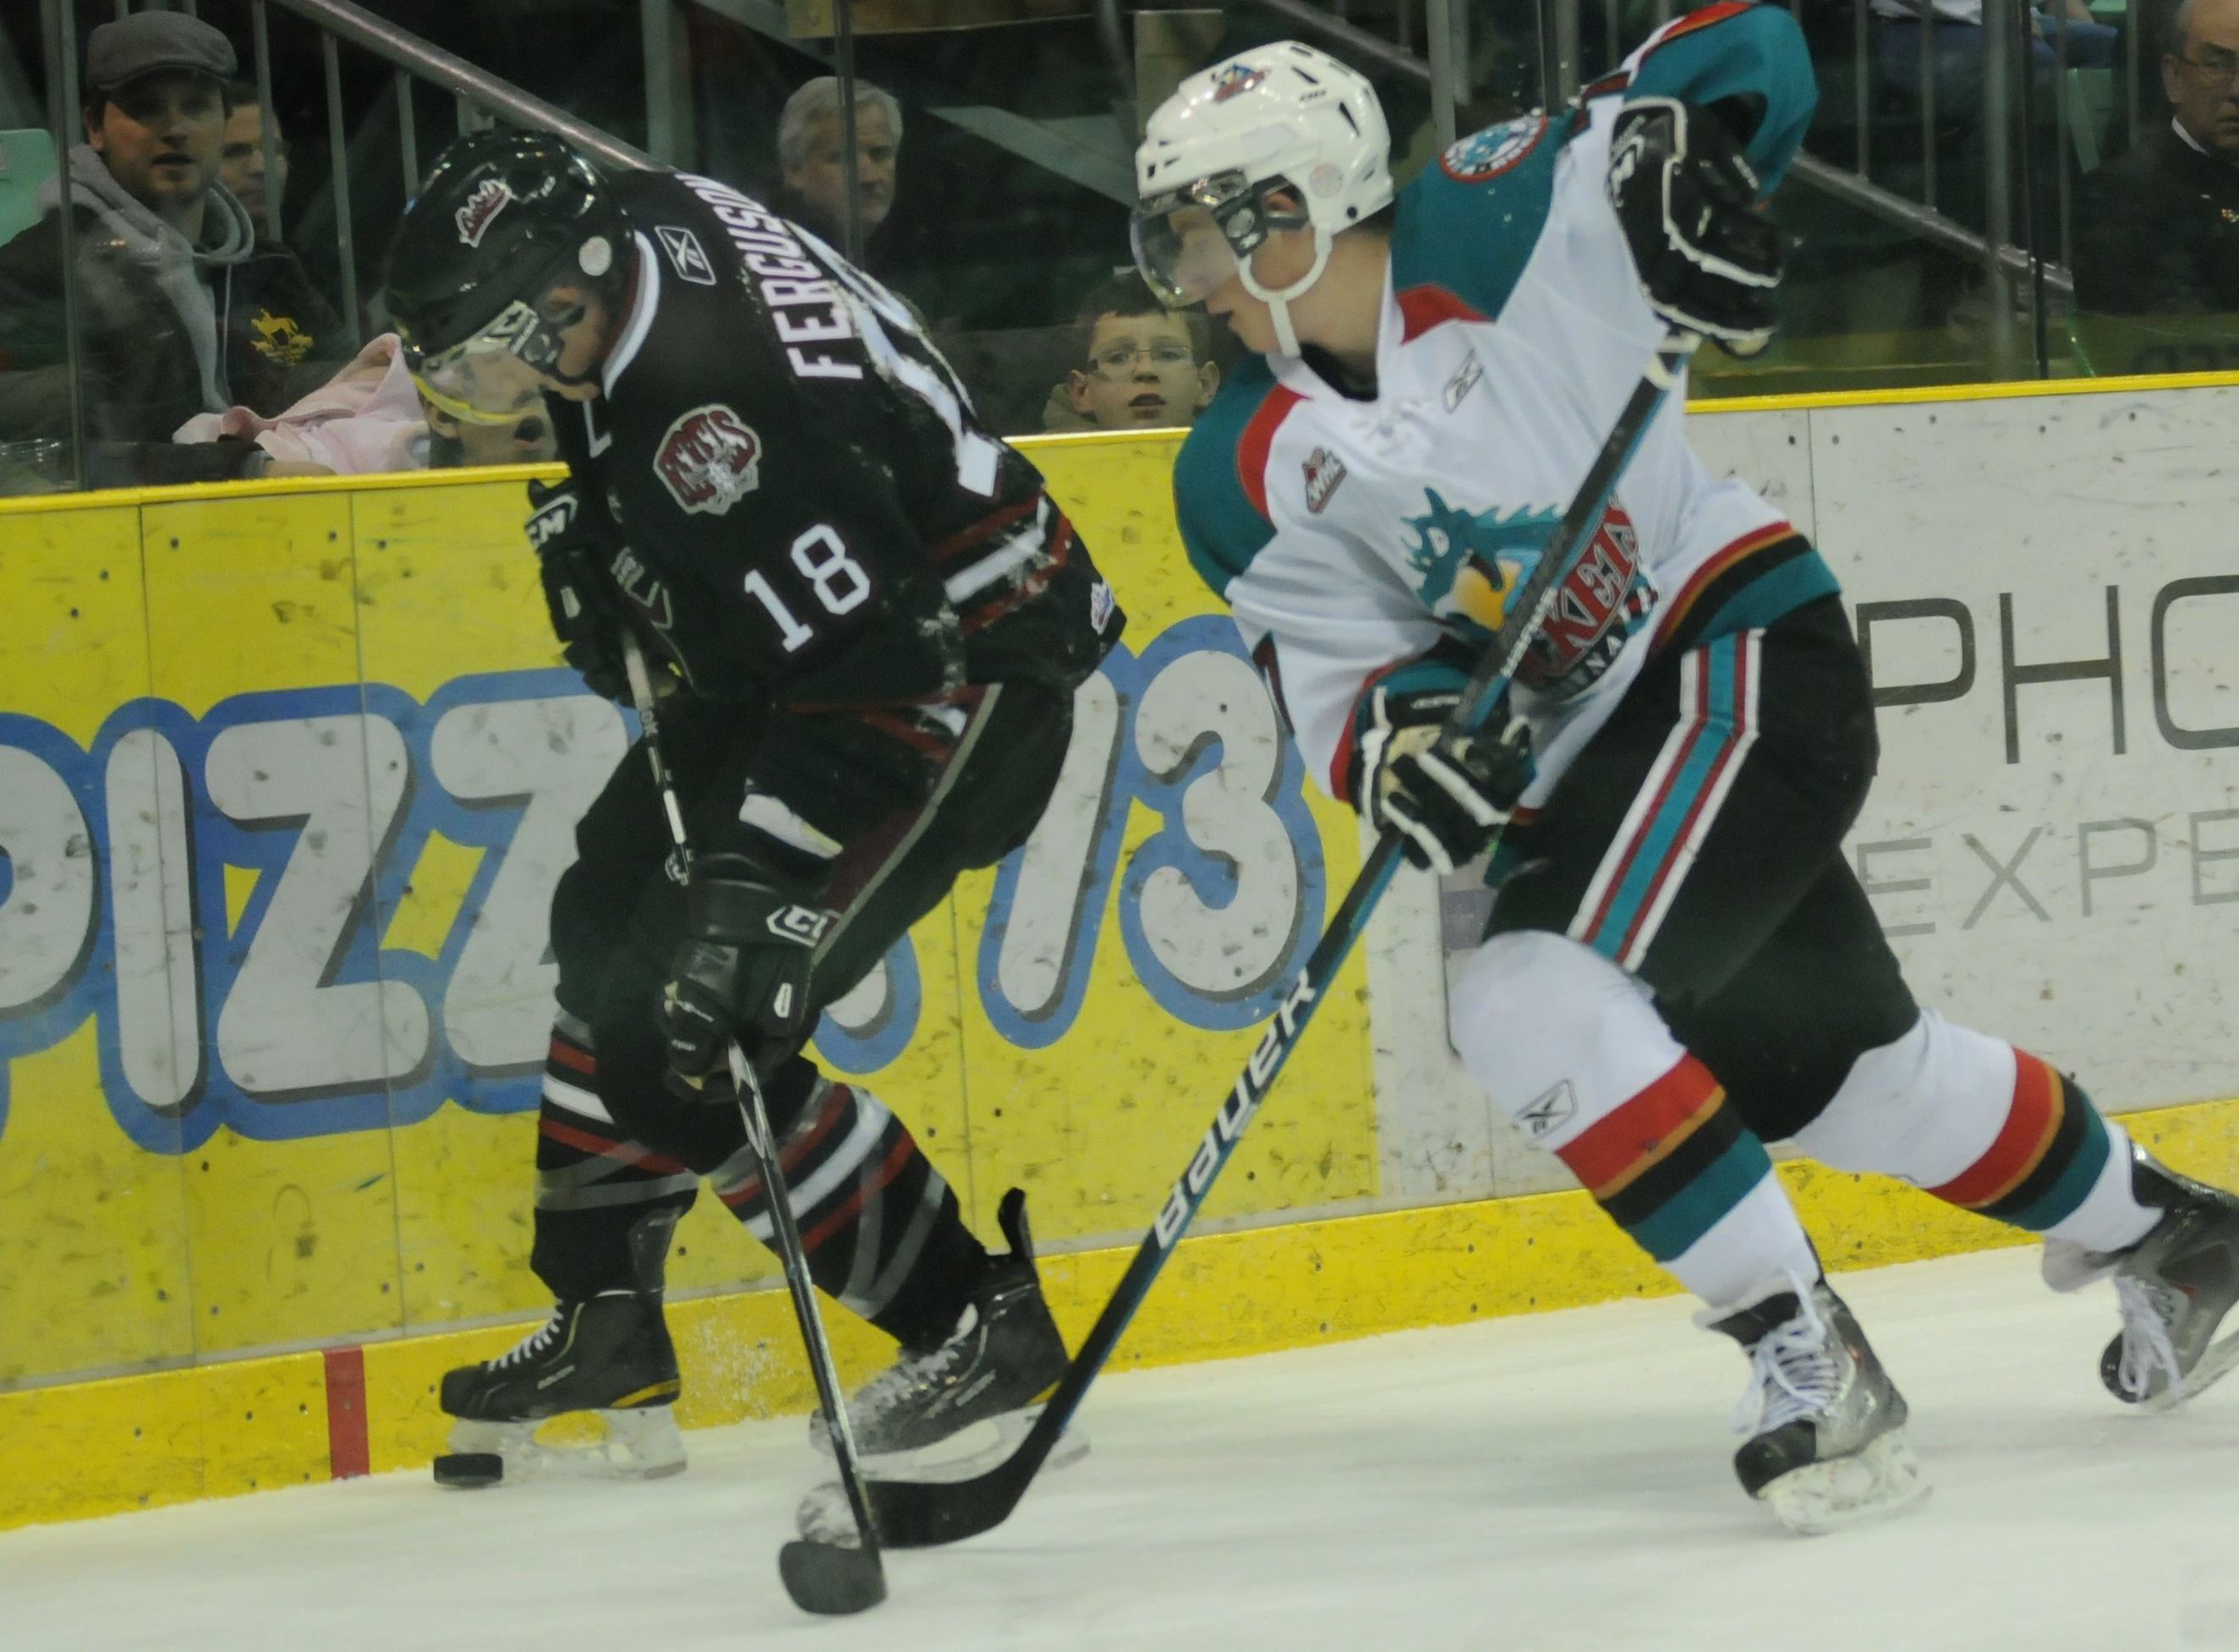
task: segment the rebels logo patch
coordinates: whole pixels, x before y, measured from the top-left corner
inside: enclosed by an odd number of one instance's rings
[[[1481,130],[1456,143],[1441,155],[1441,168],[1451,178],[1465,182],[1487,181],[1512,169],[1537,148],[1549,124],[1549,117],[1541,112]]]
[[[482,182],[455,213],[455,223],[462,243],[477,249],[487,229],[503,208],[516,198],[503,181],[492,177]]]
[[[654,459],[657,474],[680,507],[687,512],[723,514],[759,485],[760,438],[725,404],[707,404],[686,413],[669,426]]]
[[[1346,477],[1347,470],[1341,459],[1322,448],[1316,448],[1304,461],[1303,468],[1306,504],[1311,514],[1320,514],[1338,488]]]

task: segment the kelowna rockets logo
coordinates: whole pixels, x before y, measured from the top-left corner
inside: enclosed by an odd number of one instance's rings
[[[1213,103],[1224,103],[1234,96],[1259,87],[1266,78],[1266,70],[1249,65],[1239,60],[1225,66],[1214,83]]]

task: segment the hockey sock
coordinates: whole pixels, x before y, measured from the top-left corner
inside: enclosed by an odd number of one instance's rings
[[[560,1299],[583,1300],[609,1290],[660,1290],[670,1230],[695,1198],[698,1178],[687,1165],[627,1138],[597,1096],[597,1059],[580,1027],[556,1027],[549,1051],[538,1130],[534,1271]]]
[[[984,1247],[963,1224],[957,1198],[900,1121],[871,1092],[809,1072],[813,1081],[791,1126],[772,1123],[780,1136],[780,1158],[812,1277],[821,1289],[909,1348],[937,1345],[952,1331],[990,1262]],[[751,1152],[742,1147],[713,1177],[714,1190],[754,1237],[767,1244],[773,1237],[763,1182]]]
[[[1456,980],[1452,1002],[1453,1041],[1472,1073],[1534,1139],[1560,1158],[1613,1219],[1654,1259],[1712,1307],[1731,1307],[1766,1279],[1787,1274],[1816,1280],[1819,1264],[1765,1151],[1710,1070],[1678,1043],[1635,979],[1590,949],[1555,934],[1533,932],[1499,935],[1485,943]]]
[[[1716,1309],[1733,1305],[1768,1278],[1791,1274],[1807,1282],[1819,1277],[1819,1264],[1762,1143],[1744,1123],[1714,1077],[1695,1057],[1682,1051],[1670,1071],[1585,1129],[1552,1148],[1614,1221],[1685,1287]]]
[[[2132,1189],[2130,1140],[2120,1125],[2103,1118],[2082,1088],[2041,1060],[1999,1039],[1951,1025],[1930,1011],[1901,1039],[1863,1055],[1824,1113],[1797,1134],[1797,1145],[1837,1169],[1875,1171],[1901,1177],[1949,1203],[2011,1225],[2103,1251],[2121,1251],[2143,1237],[2161,1214],[2139,1204]]]

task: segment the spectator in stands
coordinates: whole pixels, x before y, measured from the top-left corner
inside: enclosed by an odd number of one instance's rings
[[[2086,176],[2076,222],[2075,269],[2079,302],[2084,310],[2104,315],[2173,315],[2239,312],[2239,0],[2183,0],[2176,11],[2162,82],[2175,111],[2168,127],[2149,133],[2124,156]]]
[[[1211,401],[1219,384],[1219,369],[1210,359],[1209,327],[1202,310],[1168,310],[1137,275],[1131,271],[1101,282],[1084,299],[1076,328],[1075,367],[1054,392],[1044,422],[1048,428],[1133,429],[1189,426]]]
[[[243,405],[260,414],[276,413],[327,379],[352,353],[340,324],[285,249],[257,239],[245,211],[217,180],[229,81],[238,70],[234,49],[219,30],[183,13],[142,12],[98,25],[91,34],[83,75],[85,142],[68,154],[73,222],[65,238],[58,178],[43,186],[46,216],[0,249],[0,439],[65,436],[71,428],[62,258],[75,260],[89,481],[101,484],[269,474],[276,468],[262,448],[239,440],[179,447],[169,439],[189,417]]]
[[[787,100],[781,114],[776,143],[783,186],[773,205],[837,248],[845,249],[846,172],[839,81],[823,76],[803,83]],[[855,97],[858,212],[866,256],[854,262],[877,274],[871,253],[874,235],[888,218],[895,202],[902,116],[899,103],[890,93],[865,81],[857,80]]]
[[[283,205],[289,166],[288,147],[276,115],[264,108],[255,82],[241,78],[229,84],[230,107],[223,130],[220,155],[220,180],[243,206],[257,230],[280,240],[279,209]],[[267,176],[263,140],[268,122],[272,130],[273,151],[271,174]]]
[[[1871,8],[1878,21],[1880,63],[1886,79],[1902,90],[1917,94],[1922,90],[1922,30],[1930,30],[1930,70],[1937,105],[1957,114],[1977,111],[1982,101],[1986,39],[1983,19],[1983,0],[1932,0],[1932,22],[1922,16],[1931,10],[1930,0],[1872,0]],[[2119,30],[2094,20],[2085,0],[2039,0],[2029,8],[2031,57],[2043,95],[2050,96],[2050,76],[2059,59],[2054,40],[2063,26],[2051,13],[2065,18],[2067,64],[2071,68],[2104,68],[2112,65]]]

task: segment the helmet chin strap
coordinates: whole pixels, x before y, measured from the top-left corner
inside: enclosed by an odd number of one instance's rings
[[[1315,257],[1311,268],[1300,279],[1279,290],[1262,287],[1254,275],[1249,255],[1239,261],[1239,275],[1246,293],[1268,305],[1280,353],[1296,358],[1303,352],[1290,315],[1290,302],[1310,289],[1324,272],[1330,256],[1332,237],[1327,229],[1318,227],[1314,229]]]

